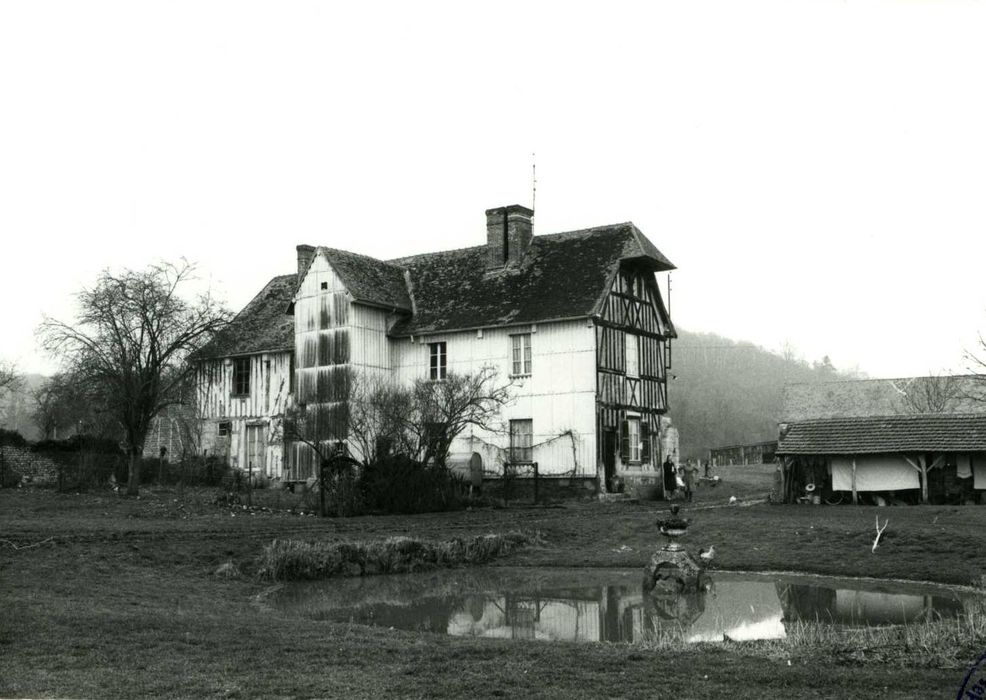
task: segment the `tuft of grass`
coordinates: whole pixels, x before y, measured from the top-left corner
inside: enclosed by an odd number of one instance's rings
[[[540,534],[531,537],[519,532],[509,532],[505,534],[486,534],[467,539],[457,538],[440,542],[432,542],[401,536],[370,542],[328,542],[276,539],[264,548],[258,567],[258,574],[262,579],[284,581],[315,580],[339,576],[356,576],[397,573],[406,573],[436,568],[482,564],[505,555],[526,544],[540,543]]]
[[[951,619],[932,619],[911,624],[881,627],[844,627],[807,622],[788,624],[786,638],[778,643],[792,655],[816,656],[820,654],[844,663],[883,663],[898,666],[918,666],[947,668],[961,666],[977,655],[986,643],[986,617],[981,610],[971,609],[962,617]]]

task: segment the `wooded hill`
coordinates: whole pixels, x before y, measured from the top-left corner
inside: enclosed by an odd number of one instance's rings
[[[679,338],[672,342],[672,365],[669,386],[670,418],[679,431],[681,457],[707,459],[709,448],[751,443],[777,439],[777,423],[784,384],[860,377],[860,373],[838,372],[826,357],[819,362],[809,363],[788,353],[786,357],[748,342],[739,342],[711,333],[693,333],[679,329]]]

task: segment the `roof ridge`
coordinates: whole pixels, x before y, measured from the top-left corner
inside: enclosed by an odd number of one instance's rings
[[[391,261],[375,257],[368,255],[330,246],[318,246],[316,249],[316,253],[321,250],[321,251],[331,253],[341,253],[383,264],[389,265],[396,268],[400,266],[393,265]]]
[[[849,421],[855,422],[864,421],[873,421],[893,419],[916,419],[941,418],[945,419],[960,418],[976,418],[986,420],[986,413],[967,412],[942,412],[908,413],[854,416],[841,416],[837,417],[783,420],[778,422],[790,424],[823,423],[829,423]]]
[[[594,233],[606,229],[613,229],[626,226],[630,226],[636,229],[632,222],[628,221],[568,231],[564,231],[544,234],[534,234],[532,237],[532,245],[536,242],[540,240],[565,236],[573,236]],[[426,252],[404,256],[387,260],[387,262],[394,263],[401,261],[412,259],[419,259],[424,257],[454,253],[477,249],[485,248],[487,244],[483,243],[478,245],[460,247],[443,250]]]

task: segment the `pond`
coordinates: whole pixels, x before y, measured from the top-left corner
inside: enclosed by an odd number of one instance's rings
[[[845,626],[883,626],[962,617],[983,599],[973,594],[940,586],[783,575],[713,573],[709,591],[684,595],[644,595],[640,570],[481,568],[288,584],[266,601],[282,613],[311,619],[366,624],[459,636],[589,642],[639,642],[670,632],[690,642],[784,638],[791,623],[808,622]]]

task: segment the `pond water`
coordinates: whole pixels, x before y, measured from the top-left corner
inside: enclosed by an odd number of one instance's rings
[[[946,587],[783,575],[713,573],[710,591],[684,595],[643,594],[642,571],[579,569],[519,569],[495,568],[446,570],[426,573],[346,579],[286,585],[268,599],[268,603],[284,613],[314,619],[358,623],[461,636],[591,642],[638,642],[670,633],[691,642],[733,640],[774,639],[786,637],[786,626],[801,621],[846,626],[883,626],[962,617],[974,606],[980,606],[983,598]]]

